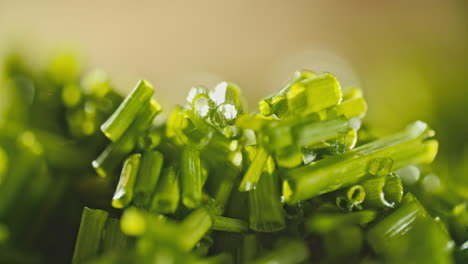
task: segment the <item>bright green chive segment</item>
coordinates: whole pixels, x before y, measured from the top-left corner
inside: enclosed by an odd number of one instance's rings
[[[364,210],[362,211],[346,213],[318,213],[314,215],[306,221],[306,227],[309,232],[327,233],[338,228],[342,226],[351,225],[365,225],[375,220],[377,216],[377,212],[375,211]]]
[[[102,233],[108,217],[108,213],[106,211],[90,209],[85,207],[82,215],[80,227],[77,238],[72,263],[75,264],[85,263],[94,257],[98,255],[100,248],[100,244],[102,236]]]
[[[140,164],[141,154],[133,154],[125,160],[120,177],[116,190],[112,199],[112,207],[121,209],[129,205],[133,197],[135,181],[137,177]]]
[[[127,235],[132,236],[139,236],[146,232],[147,228],[147,222],[144,215],[137,209],[133,207],[130,207],[124,211],[123,215],[122,215],[120,223],[122,232]]]
[[[173,213],[177,210],[180,198],[179,176],[177,171],[173,165],[169,167],[164,169],[160,179],[155,190],[150,209],[150,211],[160,213]]]
[[[377,158],[371,161],[369,165],[368,172],[373,175],[378,176],[384,176],[388,174],[392,171],[393,161],[392,159],[388,157],[383,157],[385,158]]]
[[[400,202],[403,196],[403,186],[400,177],[392,173],[384,177],[373,178],[365,181],[361,183],[365,190],[367,195],[365,200],[363,206],[367,208],[378,208],[393,207]]]
[[[150,83],[144,80],[140,80],[130,94],[123,101],[116,110],[109,118],[101,127],[102,132],[113,142],[117,141],[125,132],[131,124],[133,122],[145,103],[148,102],[154,93],[154,90]]]
[[[183,236],[179,239],[183,239],[179,242],[185,250],[191,250],[202,238],[211,228],[213,224],[213,218],[206,208],[199,208],[194,211],[182,221],[181,226],[181,231],[183,232]]]
[[[200,157],[200,151],[187,147],[182,151],[181,166],[181,174],[182,200],[183,204],[189,208],[195,208],[200,206],[202,197],[202,167]]]
[[[242,220],[220,216],[216,216],[214,219],[213,230],[223,231],[232,232],[246,232],[248,229],[248,223]]]
[[[258,147],[251,150],[255,152],[255,157],[250,164],[240,184],[239,189],[241,191],[250,191],[255,188],[257,183],[261,176],[268,158],[268,152],[264,148]]]
[[[366,197],[366,192],[362,185],[354,185],[353,186],[337,191],[336,204],[339,208],[343,210],[352,211],[355,209],[362,209],[361,205],[364,201]]]
[[[268,159],[266,167],[271,168],[263,172],[257,185],[256,188],[248,192],[249,218],[250,228],[255,231],[260,232],[273,232],[285,228],[286,224],[280,196],[278,175],[274,170],[274,163],[272,159]]]
[[[324,73],[311,78],[300,81],[293,84],[287,93],[288,107],[290,112],[301,115],[320,111],[328,107],[336,105],[341,102],[341,87],[335,76],[328,73]]]
[[[158,151],[154,150],[147,150],[142,155],[141,164],[138,172],[138,176],[136,180],[134,194],[134,203],[138,206],[148,206],[151,201],[151,195],[152,195],[159,178],[163,164],[163,155]]]
[[[341,155],[331,156],[306,166],[290,170],[286,172],[286,179],[283,183],[283,194],[287,202],[292,204],[307,199],[351,185],[365,178],[368,172],[369,166],[375,159],[390,158],[393,160],[393,169],[398,169],[413,164],[423,164],[432,162],[437,152],[438,144],[436,140],[427,140],[426,138],[430,137],[434,134],[425,123],[419,121],[414,123],[404,131],[394,135],[363,145]]]
[[[107,146],[105,150],[99,155],[97,159],[92,162],[93,167],[100,177],[106,177],[113,174],[116,168],[120,167],[122,162],[126,156],[128,156],[136,146],[138,139],[151,125],[155,116],[160,112],[159,107],[154,100],[150,100],[150,102],[144,104],[143,109],[137,116],[136,119],[118,141],[114,142]]]
[[[306,245],[301,241],[291,240],[293,241],[285,241],[284,244],[277,248],[268,252],[259,258],[249,263],[254,264],[269,264],[273,263],[284,264],[298,264],[303,263],[308,259],[309,255],[309,251]]]

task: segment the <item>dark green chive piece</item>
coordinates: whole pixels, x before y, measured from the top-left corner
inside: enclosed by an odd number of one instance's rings
[[[246,232],[248,229],[248,223],[242,220],[220,216],[216,216],[214,219],[213,230],[223,231],[232,232]]]
[[[153,192],[159,179],[164,160],[163,156],[159,151],[153,150],[146,150],[142,155],[140,168],[139,168],[134,190],[134,204],[141,207],[145,206],[149,206]]]
[[[180,198],[179,173],[173,165],[169,167],[164,169],[162,173],[161,177],[157,185],[152,201],[150,211],[160,213],[173,213],[177,210]]]

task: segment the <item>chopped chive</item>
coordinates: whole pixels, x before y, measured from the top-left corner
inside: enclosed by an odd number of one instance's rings
[[[143,110],[138,115],[136,119],[118,141],[114,142],[107,146],[105,150],[99,155],[97,159],[92,162],[93,167],[99,176],[106,177],[112,174],[116,168],[120,166],[125,157],[134,149],[137,143],[137,138],[144,133],[147,128],[151,125],[154,118],[159,113],[158,107],[152,99],[151,102],[144,105]]]
[[[279,264],[295,264],[304,263],[309,257],[309,251],[306,245],[302,241],[294,240],[285,242],[282,246],[275,249],[265,254],[261,257],[249,263],[256,264],[268,264],[272,263]]]
[[[290,146],[279,149],[275,151],[275,159],[279,167],[286,168],[293,168],[298,166],[302,164],[303,160],[303,154],[301,150],[301,148],[296,145],[290,145]]]
[[[276,172],[268,171],[264,171],[255,189],[248,192],[249,220],[250,228],[255,231],[260,232],[274,232],[285,228],[286,224],[280,196],[278,182],[279,180]],[[266,163],[274,163],[271,159]],[[267,167],[274,167],[274,165],[266,166]]]
[[[161,177],[156,187],[151,205],[150,211],[160,213],[173,213],[177,210],[180,198],[179,183],[179,179],[178,172],[173,165],[169,167],[164,169],[162,173]]]
[[[81,222],[76,242],[75,247],[74,253],[72,261],[73,264],[85,263],[89,260],[96,256],[99,252],[102,234],[106,221],[108,217],[108,213],[104,211],[96,209],[90,209],[85,207],[82,215]]]
[[[248,263],[254,260],[257,254],[258,249],[257,248],[259,244],[258,242],[257,234],[252,233],[250,234],[246,234],[243,238],[242,242],[242,246],[240,256],[240,263]]]
[[[137,177],[140,164],[141,154],[133,154],[127,158],[124,163],[118,184],[116,190],[112,199],[112,207],[121,209],[129,205],[132,200],[134,191],[134,187],[135,181]]]
[[[142,207],[144,206],[147,207],[151,201],[151,197],[158,181],[161,171],[163,163],[163,155],[158,151],[153,151],[149,150],[144,152],[141,159],[141,164],[138,171],[138,176],[135,183],[134,193],[134,201],[135,205]]]
[[[337,105],[341,100],[341,87],[335,76],[328,73],[324,73],[295,83],[292,85],[287,93],[288,107],[290,112],[297,114],[302,115],[314,112],[317,112],[331,106]]]
[[[388,174],[392,171],[393,161],[391,158],[387,157],[382,157],[384,158],[377,158],[371,161],[370,161],[369,165],[368,172],[369,173],[376,176],[384,176]]]
[[[306,227],[309,232],[313,232],[326,233],[345,225],[365,225],[371,222],[376,219],[377,215],[376,211],[363,210],[363,211],[354,212],[346,213],[318,213],[309,218],[306,222]]]
[[[319,142],[332,139],[337,137],[349,131],[348,121],[343,118],[340,118],[332,120],[319,122],[306,123],[301,126],[295,127],[295,130],[293,132],[299,146],[308,146],[319,143]]]
[[[140,80],[130,94],[123,101],[116,110],[109,118],[101,127],[102,132],[113,142],[117,141],[125,132],[131,124],[133,122],[145,103],[150,100],[154,92],[154,90],[150,83],[144,80]],[[160,111],[160,107],[158,107],[158,111]]]
[[[363,204],[364,207],[369,208],[378,208],[393,207],[400,202],[403,196],[403,187],[401,178],[392,173],[384,177],[373,178],[365,181],[361,183],[365,190],[366,194],[366,198]]]
[[[268,157],[269,157],[267,152],[264,148],[260,147],[256,147],[250,149],[255,152],[255,156],[249,166],[240,184],[239,189],[241,191],[249,191],[254,190],[261,176],[267,162]],[[246,147],[246,151],[249,151],[250,147]]]
[[[358,88],[352,87],[348,92],[344,94],[342,102],[336,106],[337,111],[342,114],[349,119],[355,117],[362,117],[366,114],[367,110],[367,104],[365,100],[362,95],[362,91]]]
[[[182,151],[181,166],[181,178],[182,196],[182,200],[183,204],[189,208],[195,208],[201,205],[202,193],[202,167],[200,157],[200,151],[187,147]]]
[[[239,175],[239,170],[232,165],[228,164],[223,164],[220,166],[215,168],[213,173],[217,177],[212,177],[208,180],[208,184],[209,190],[213,197],[222,207],[226,206],[233,190],[237,176]]]
[[[202,238],[210,229],[214,223],[212,215],[204,208],[199,208],[194,211],[182,221],[181,226],[182,235],[180,243],[185,250],[191,250]]]
[[[121,250],[126,248],[128,244],[128,237],[123,234],[120,228],[120,220],[112,218],[108,218],[103,231],[102,240],[102,245],[101,247],[104,252],[115,250]]]
[[[0,245],[1,245],[6,242],[7,242],[9,238],[9,234],[10,232],[7,226],[4,224],[0,222]]]
[[[369,164],[377,158],[386,157],[392,158],[393,162],[393,169],[398,169],[408,165],[422,163],[430,163],[435,157],[438,145],[436,140],[426,140],[427,135],[432,135],[431,131],[425,123],[421,122],[416,122],[403,132],[358,147],[353,150],[341,155],[332,156],[303,167],[298,168],[288,171],[283,184],[283,192],[286,202],[291,203],[296,203],[302,200],[310,198],[348,186],[361,180],[367,175]]]
[[[354,186],[337,191],[336,204],[340,209],[347,211],[352,211],[355,209],[362,209],[361,205],[365,199],[366,195],[365,189],[360,185],[352,185]]]
[[[248,229],[248,223],[242,220],[220,216],[216,216],[214,219],[213,230],[223,231],[232,232],[246,232]]]
[[[234,263],[231,255],[227,253],[220,253],[220,254],[212,256],[196,261],[196,264],[230,264]]]

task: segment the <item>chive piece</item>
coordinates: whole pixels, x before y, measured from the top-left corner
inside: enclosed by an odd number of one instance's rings
[[[257,238],[257,234],[253,233],[249,234],[246,234],[243,239],[240,257],[240,263],[249,263],[254,260],[257,254],[257,248],[259,244]]]
[[[108,217],[108,213],[104,211],[96,209],[90,209],[85,207],[82,215],[81,222],[76,242],[75,247],[72,263],[75,264],[84,263],[97,255],[99,250],[102,234],[106,221]]]
[[[296,145],[291,145],[275,151],[275,159],[279,167],[286,168],[293,168],[298,166],[302,164],[303,160],[303,154],[301,150],[301,148]]]
[[[355,117],[361,118],[366,114],[367,110],[367,104],[365,100],[362,95],[362,91],[358,88],[352,87],[348,92],[344,94],[342,102],[336,106],[337,111],[342,114],[348,119]]]
[[[173,213],[177,210],[180,198],[179,182],[178,172],[173,165],[169,167],[164,169],[162,173],[161,178],[158,183],[155,191],[151,205],[150,211],[160,213]]]
[[[286,242],[280,247],[267,253],[263,256],[250,263],[255,264],[267,264],[271,263],[280,264],[288,264],[303,263],[308,259],[309,255],[309,251],[306,245],[302,241],[292,240]]]
[[[377,211],[362,210],[364,211],[345,213],[318,213],[314,215],[306,221],[306,227],[309,232],[327,233],[342,226],[349,225],[365,225],[375,220],[377,216]]]
[[[286,226],[284,214],[280,198],[278,182],[279,181],[277,173],[274,170],[274,163],[270,156],[265,167],[270,168],[263,172],[257,185],[256,188],[248,192],[249,218],[250,228],[255,231],[262,232],[274,232],[282,229]]]
[[[8,227],[4,224],[0,222],[0,245],[1,245],[6,242],[8,242],[9,236],[10,231],[9,231]]]
[[[181,226],[182,235],[180,243],[185,250],[191,250],[202,238],[205,234],[209,231],[213,224],[213,219],[211,214],[204,208],[199,208],[194,211],[182,221]]]
[[[101,127],[102,132],[113,142],[117,141],[124,133],[135,119],[137,115],[140,111],[145,102],[149,101],[153,94],[154,94],[154,90],[150,83],[144,80],[140,80],[135,87],[131,92],[124,100],[115,111]],[[158,111],[161,111],[159,104]]]
[[[333,74],[325,73],[311,78],[300,81],[293,84],[287,93],[287,97],[289,110],[293,113],[301,115],[317,112],[331,106],[336,105],[341,102],[341,88],[339,83]]]
[[[365,189],[360,185],[354,185],[352,186],[338,191],[337,194],[340,195],[336,197],[336,205],[341,209],[347,211],[351,211],[356,208],[358,209],[362,209],[361,205],[365,199],[366,195]]]
[[[377,158],[373,160],[369,163],[368,173],[372,175],[379,176],[384,176],[388,174],[392,171],[393,161],[392,159],[388,157],[383,157],[385,158]]]
[[[386,176],[370,179],[363,182],[360,184],[364,187],[366,194],[366,198],[363,204],[364,207],[369,208],[378,208],[393,207],[400,202],[403,196],[403,187],[401,179],[396,174],[392,173]]]
[[[92,162],[92,165],[98,175],[105,178],[113,173],[113,172],[130,153],[136,146],[138,137],[144,133],[152,123],[154,118],[159,112],[157,103],[153,100],[148,103],[144,104],[143,109],[137,116],[136,120],[131,125],[118,141],[114,142],[107,146],[105,150],[99,155],[97,159]]]
[[[126,209],[123,214],[120,221],[120,227],[123,233],[129,236],[139,236],[143,234],[147,231],[148,227],[148,224],[146,220],[144,215],[137,209],[133,207],[129,207],[131,208]]]
[[[330,140],[339,136],[349,131],[348,121],[344,118],[340,118],[332,120],[319,122],[305,123],[301,126],[295,127],[293,134],[296,139],[299,146],[308,146],[319,143],[326,140]]]
[[[239,169],[230,164],[223,164],[214,168],[213,175],[217,175],[217,177],[210,177],[207,184],[209,192],[218,203],[224,208],[227,204],[233,190],[237,176],[239,175]]]
[[[241,191],[249,191],[254,190],[261,176],[268,158],[268,153],[264,148],[260,147],[255,147],[257,148],[251,150],[255,152],[255,156],[247,170],[240,184],[239,189]]]
[[[213,230],[223,231],[232,232],[246,232],[248,229],[248,223],[242,220],[220,216],[216,216],[214,219]]]
[[[206,118],[210,116],[215,106],[215,104],[211,99],[209,96],[208,92],[205,88],[197,87],[192,87],[188,94],[187,99],[188,103],[190,103],[192,107],[192,110],[198,115],[203,118]]]
[[[196,264],[230,264],[234,263],[231,255],[227,253],[220,253],[220,254],[212,256],[196,261]]]
[[[112,218],[108,218],[107,222],[103,231],[103,238],[101,247],[103,252],[115,250],[121,250],[126,248],[128,244],[128,237],[123,234],[120,228],[120,220]]]
[[[118,184],[116,190],[112,199],[112,207],[121,209],[129,205],[132,200],[134,191],[134,187],[135,181],[137,177],[140,163],[141,154],[133,154],[127,158],[124,163]]]
[[[159,179],[163,163],[163,155],[158,151],[150,151],[145,151],[142,155],[140,167],[138,171],[138,176],[135,183],[134,197],[134,201],[135,205],[142,207],[144,206],[147,207],[151,201],[151,196],[154,190]]]
[[[402,236],[411,229],[418,219],[423,218],[427,218],[428,214],[424,208],[414,196],[410,193],[406,194],[398,208],[375,225],[368,231],[367,238],[374,250],[379,253],[386,250],[391,240]]]
[[[353,184],[363,179],[367,174],[370,163],[377,158],[386,157],[392,158],[393,162],[393,169],[398,169],[407,165],[432,162],[437,152],[438,144],[436,140],[425,140],[434,133],[425,123],[418,121],[410,126],[403,132],[363,145],[341,155],[331,156],[306,166],[287,171],[285,179],[283,183],[283,194],[287,203],[291,204]]]
[[[182,151],[181,166],[182,200],[183,204],[189,208],[195,208],[201,206],[202,192],[202,167],[200,157],[200,151],[187,147]]]

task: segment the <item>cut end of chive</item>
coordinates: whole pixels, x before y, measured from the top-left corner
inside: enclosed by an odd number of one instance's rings
[[[96,172],[100,177],[105,178],[107,177],[107,174],[105,170],[101,168],[99,162],[95,160],[93,162],[92,160],[92,165]]]
[[[284,181],[283,182],[283,195],[285,202],[290,203],[294,203],[293,198],[293,194],[294,194],[293,190],[293,186],[286,180]]]

